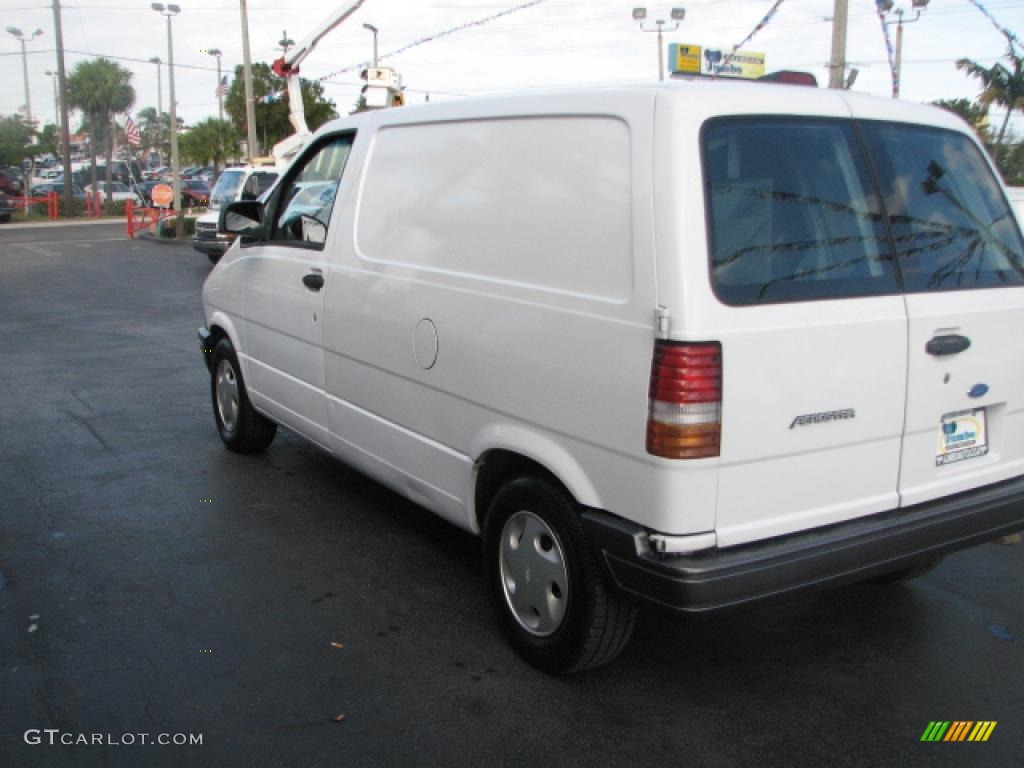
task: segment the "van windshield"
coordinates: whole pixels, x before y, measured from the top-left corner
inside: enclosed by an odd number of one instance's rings
[[[210,203],[222,204],[233,201],[238,197],[238,193],[245,176],[245,172],[241,170],[225,170],[220,176],[210,194]]]
[[[727,304],[748,304],[1024,284],[1024,245],[1015,221],[990,170],[974,144],[960,133],[911,125],[822,119],[757,117],[714,120],[704,130],[704,152],[710,227],[712,281],[716,294]]]

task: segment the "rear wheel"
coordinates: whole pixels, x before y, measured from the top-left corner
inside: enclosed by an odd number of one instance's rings
[[[272,442],[276,434],[276,424],[256,412],[248,398],[238,362],[230,340],[222,337],[215,345],[212,356],[212,369],[211,390],[215,419],[221,439],[230,450],[240,453],[255,453],[265,450]]]
[[[484,567],[491,599],[501,627],[510,643],[529,663],[551,674],[566,674],[596,667],[611,661],[626,646],[635,625],[636,609],[611,591],[587,542],[574,501],[552,482],[531,476],[513,480],[500,489],[490,505],[483,532]]]

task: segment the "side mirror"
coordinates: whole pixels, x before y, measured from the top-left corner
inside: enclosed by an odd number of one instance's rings
[[[263,225],[263,205],[255,201],[237,201],[229,204],[221,211],[218,228],[220,232],[242,236],[257,236],[261,233]]]

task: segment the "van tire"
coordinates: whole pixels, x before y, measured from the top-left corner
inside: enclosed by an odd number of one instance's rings
[[[921,577],[931,572],[942,562],[943,558],[941,556],[913,566],[901,569],[877,576],[867,580],[867,583],[881,586],[898,585]]]
[[[211,253],[208,252],[207,255],[210,262],[214,265],[218,263],[221,257],[221,254]]]
[[[586,538],[576,504],[566,492],[550,480],[529,476],[507,482],[495,495],[489,507],[483,531],[483,560],[489,595],[499,623],[510,644],[529,663],[546,672],[558,675],[574,673],[608,663],[624,649],[636,624],[636,608],[612,592]],[[525,584],[530,585],[531,569],[543,579],[555,574],[550,587],[544,587],[539,594],[552,595],[546,600],[560,606],[551,613],[561,613],[556,621],[523,604],[530,598],[521,598],[519,608],[514,607],[514,586],[510,592],[506,579],[514,583],[525,574]],[[536,541],[530,550],[519,549],[528,532]],[[512,544],[518,530],[518,544]],[[527,563],[525,571],[516,569]],[[557,584],[564,577],[565,585]]]
[[[211,360],[211,396],[216,425],[221,438],[227,448],[235,452],[245,454],[262,452],[270,445],[276,434],[277,425],[257,412],[249,401],[237,357],[229,338],[222,338],[215,344]]]

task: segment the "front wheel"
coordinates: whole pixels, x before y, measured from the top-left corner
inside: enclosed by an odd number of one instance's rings
[[[529,663],[551,674],[567,674],[603,665],[617,656],[628,642],[635,624],[636,609],[611,591],[588,544],[574,501],[561,489],[545,479],[526,477],[510,481],[496,494],[490,506],[483,531],[484,568],[491,599],[501,627],[510,643]]]
[[[254,453],[263,451],[270,445],[276,434],[276,425],[257,412],[250,403],[235,353],[229,339],[223,337],[215,345],[212,356],[212,366],[211,393],[216,424],[222,440],[230,450],[240,453]]]

